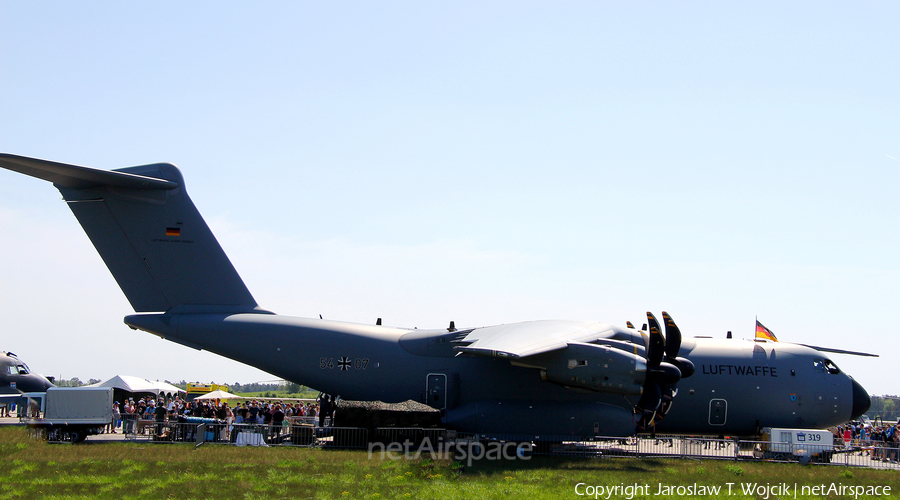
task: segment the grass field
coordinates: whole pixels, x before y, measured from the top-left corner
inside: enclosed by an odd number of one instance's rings
[[[0,498],[103,498],[126,499],[177,498],[263,498],[382,499],[579,498],[594,497],[615,499],[676,497],[687,498],[883,498],[884,487],[891,487],[890,496],[900,495],[900,474],[893,471],[785,464],[665,459],[571,459],[535,456],[529,460],[479,461],[468,467],[448,460],[369,458],[366,451],[340,451],[297,448],[241,448],[220,445],[160,444],[145,443],[89,442],[82,445],[53,445],[31,439],[23,428],[0,428]],[[869,487],[869,494],[858,495],[850,487]],[[744,489],[755,484],[752,494],[744,494]],[[720,487],[718,495],[704,489]],[[820,492],[810,489],[822,485]]]
[[[280,399],[314,399],[319,395],[319,391],[311,389],[301,392],[273,391],[241,392],[233,394],[240,396],[240,399],[271,398]]]

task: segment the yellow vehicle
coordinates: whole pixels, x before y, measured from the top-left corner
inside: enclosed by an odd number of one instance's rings
[[[219,390],[227,392],[230,388],[226,385],[214,384],[205,384],[196,382],[194,383],[188,383],[186,389],[187,395],[187,399],[191,400],[196,397],[206,394],[213,391]]]

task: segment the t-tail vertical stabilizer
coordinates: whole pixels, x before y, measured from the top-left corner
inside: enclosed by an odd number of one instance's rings
[[[136,312],[266,312],[261,310],[189,197],[180,171],[173,164],[161,163],[107,171],[0,153],[0,167],[53,182],[84,229]]]

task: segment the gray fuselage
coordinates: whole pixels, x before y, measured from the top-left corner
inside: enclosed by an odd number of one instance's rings
[[[617,436],[633,434],[635,421],[631,410],[638,397],[569,388],[541,380],[540,369],[518,366],[505,359],[458,355],[447,330],[415,330],[265,314],[153,314],[127,316],[127,324],[173,341],[215,352],[274,374],[349,399],[395,402],[414,399],[445,411],[445,421],[458,430],[484,433]],[[678,392],[670,412],[656,423],[656,432],[723,435],[755,435],[761,427],[825,428],[851,420],[854,408],[868,402],[855,401],[855,382],[818,351],[794,344],[698,338],[684,340],[680,353],[694,362],[697,372],[677,384]],[[632,336],[636,345],[644,343],[639,331],[616,328],[616,337]]]

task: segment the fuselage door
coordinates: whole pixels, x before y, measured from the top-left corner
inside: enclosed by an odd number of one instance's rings
[[[723,399],[711,399],[709,407],[709,425],[725,425],[727,416],[727,401]]]
[[[447,393],[447,375],[440,373],[432,373],[427,375],[426,388],[426,404],[436,409],[446,409]]]

